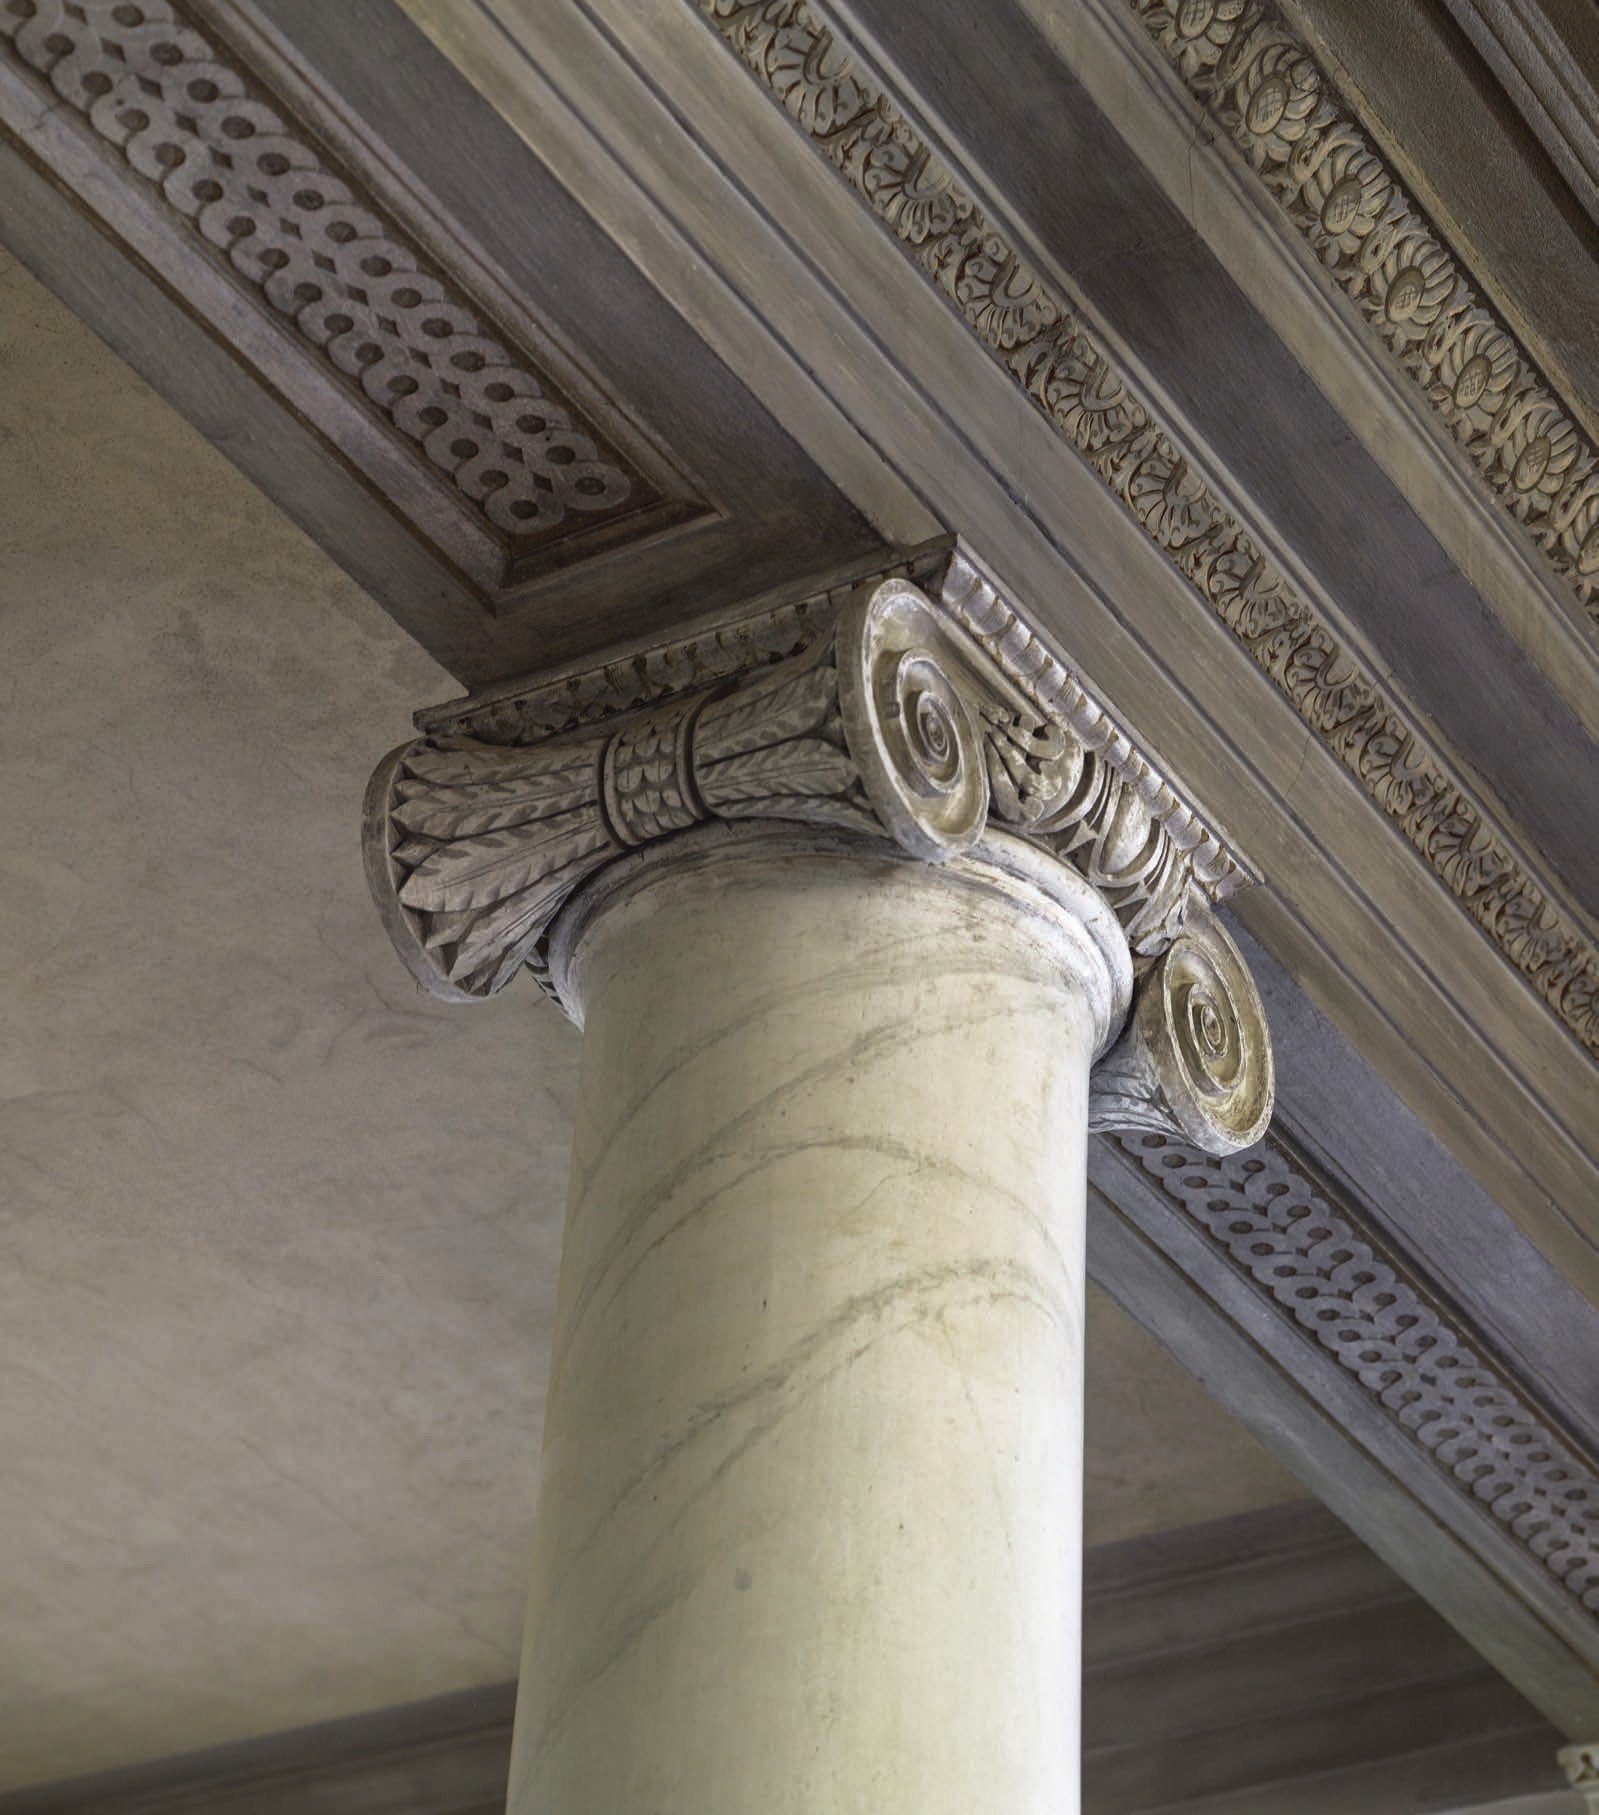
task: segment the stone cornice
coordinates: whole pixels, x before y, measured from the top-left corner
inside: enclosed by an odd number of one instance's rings
[[[1040,271],[982,207],[857,54],[805,0],[692,0],[697,9],[898,242],[1030,402],[1106,484],[1152,543],[1161,551],[1561,1024],[1590,1055],[1599,1055],[1599,957],[1586,930],[1472,793],[1410,712],[1298,590],[1126,379],[1076,303]],[[1529,413],[1507,479],[1536,434]]]
[[[373,892],[398,952],[422,986],[447,1001],[484,999],[529,966],[571,1011],[549,958],[566,903],[635,853],[751,822],[797,823],[936,865],[973,854],[986,872],[1031,866],[1092,917],[1141,977],[1137,1008],[1122,1031],[1126,987],[1101,1043],[1121,1037],[1096,1074],[1092,1126],[1178,1131],[1208,1150],[1227,1151],[1258,1139],[1270,1117],[1274,1079],[1263,1011],[1244,963],[1207,908],[1242,879],[1226,846],[1009,607],[965,551],[945,545],[897,564],[901,572],[866,576],[771,605],[630,658],[418,716],[424,735],[381,763],[367,795],[366,856]]]

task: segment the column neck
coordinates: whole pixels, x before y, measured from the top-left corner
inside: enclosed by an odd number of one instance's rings
[[[1092,1023],[1092,1057],[1100,1058],[1123,1031],[1133,991],[1132,956],[1125,932],[1100,894],[1073,868],[1014,835],[991,829],[978,844],[936,866],[922,863],[886,838],[771,820],[736,823],[712,822],[652,843],[610,864],[576,892],[553,924],[547,942],[550,985],[558,1001],[580,1027],[584,1018],[584,956],[588,935],[598,922],[614,913],[647,911],[652,890],[676,885],[687,873],[720,871],[760,863],[854,866],[875,862],[921,872],[942,887],[970,899],[976,916],[993,907],[1034,923],[1038,939],[1054,952],[1056,965],[1082,989]]]

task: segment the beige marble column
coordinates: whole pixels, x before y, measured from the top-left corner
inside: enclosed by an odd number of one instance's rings
[[[1121,1023],[1131,980],[1127,944],[1112,915],[1075,873],[1011,840],[938,868],[851,841],[779,831],[697,836],[635,860],[571,907],[555,938],[556,978],[587,1024],[509,1807],[519,1815],[869,1811],[874,1815],[1064,1815],[1077,1806],[1084,1153],[1090,1061]]]
[[[1240,877],[1222,844],[958,554],[937,599],[895,575],[582,676],[560,676],[453,710],[380,766],[368,795],[368,872],[396,948],[425,988],[453,1001],[492,995],[530,966],[586,1031],[509,1805],[513,1815],[1063,1815],[1077,1809],[1085,1139],[1091,1127],[1172,1129],[1218,1153],[1257,1139],[1271,1110],[1271,1063],[1258,997],[1208,904]]]

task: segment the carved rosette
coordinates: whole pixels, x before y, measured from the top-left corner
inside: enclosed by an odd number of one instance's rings
[[[1227,932],[1204,909],[1193,909],[1170,946],[1144,977],[1123,1036],[1096,1068],[1091,1081],[1090,1128],[1107,1131],[1143,1130],[1179,1135],[1207,1153],[1220,1156],[1254,1145],[1266,1133],[1274,1101],[1274,1066],[1263,1006],[1246,965]]]
[[[1172,1130],[1219,1154],[1258,1139],[1271,1112],[1271,1060],[1260,1005],[1238,953],[1209,916],[1195,852],[1214,862],[1215,840],[1196,837],[1191,812],[1160,788],[1119,732],[1092,746],[1077,725],[1049,714],[953,614],[903,577],[867,581],[842,600],[823,632],[799,651],[554,736],[505,745],[442,730],[395,750],[378,768],[367,795],[365,843],[369,878],[390,935],[411,972],[430,993],[450,1001],[481,1000],[500,991],[525,965],[542,976],[551,924],[577,889],[620,856],[708,821],[799,821],[891,841],[911,857],[936,864],[973,850],[991,825],[1004,827],[1086,879],[1118,921],[1144,977],[1130,1025],[1095,1077],[1093,1126]]]

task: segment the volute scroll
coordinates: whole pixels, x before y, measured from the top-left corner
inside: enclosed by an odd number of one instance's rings
[[[1091,1075],[1089,1125],[1096,1132],[1151,1131],[1181,1137],[1208,1154],[1223,1156],[1253,1145],[1264,1136],[1272,1114],[1275,1088],[1274,1063],[1264,1008],[1250,973],[1231,937],[1205,907],[1191,905],[1180,931],[1142,978],[1125,1031]]]
[[[1119,925],[1144,981],[1133,1025],[1103,1065],[1095,1115],[1157,1113],[1148,1105],[1169,1090],[1181,1126],[1248,1130],[1270,1099],[1269,1056],[1257,1058],[1259,1007],[1236,952],[1209,920],[1206,904],[1239,874],[1214,837],[1072,682],[1069,709],[1057,710],[1033,683],[1028,647],[974,619],[968,585],[949,601],[898,571],[825,594],[804,612],[805,636],[782,653],[743,623],[738,634],[746,659],[703,682],[619,698],[619,663],[594,679],[616,703],[546,733],[503,696],[426,717],[436,728],[386,757],[367,791],[365,841],[368,876],[389,934],[411,972],[428,992],[453,1003],[486,999],[527,967],[543,978],[550,927],[574,891],[626,854],[710,821],[795,821],[884,839],[914,858],[937,865],[972,853],[990,829],[1007,831],[1088,882]],[[692,643],[662,661],[693,671]],[[578,675],[563,683],[575,697],[590,697],[591,681]],[[793,627],[800,611],[774,607],[772,623]],[[1248,1060],[1232,1077],[1234,1049]]]

